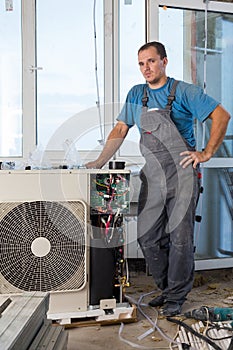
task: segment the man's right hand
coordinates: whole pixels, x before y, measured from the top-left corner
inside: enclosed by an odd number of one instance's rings
[[[89,169],[101,169],[102,167],[98,162],[97,160],[93,161],[92,161],[85,164],[85,167]]]

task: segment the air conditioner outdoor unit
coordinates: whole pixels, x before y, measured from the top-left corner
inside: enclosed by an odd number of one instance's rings
[[[50,292],[50,302],[48,315],[67,313],[85,313],[89,306],[90,281],[89,276],[90,250],[90,237],[92,230],[90,223],[91,200],[91,181],[97,170],[58,170],[0,171],[0,242],[1,247],[0,254],[0,293],[25,293],[35,291]],[[109,170],[98,170],[99,174],[109,173]],[[113,169],[110,173],[117,173]]]

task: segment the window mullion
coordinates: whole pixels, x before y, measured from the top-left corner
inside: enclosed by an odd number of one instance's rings
[[[118,85],[119,76],[118,57],[118,24],[118,0],[116,1],[104,1],[104,16],[105,20],[104,27],[104,122],[104,126],[105,138],[109,133],[113,126],[115,119],[115,115],[116,113],[114,105],[119,100]]]
[[[34,68],[36,64],[35,35],[35,9],[36,7],[35,0],[22,0],[22,45],[23,67],[23,158],[26,160],[36,144],[36,76],[36,71],[30,68]]]

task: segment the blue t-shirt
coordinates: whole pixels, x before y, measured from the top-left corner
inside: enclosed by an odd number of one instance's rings
[[[190,146],[195,147],[195,140],[193,126],[193,122],[195,118],[203,122],[209,115],[219,104],[216,100],[204,93],[203,89],[195,85],[180,81],[179,82],[176,88],[175,99],[173,102],[172,107],[171,117],[176,126],[181,134],[186,140]],[[117,119],[118,121],[122,121],[130,127],[136,124],[140,132],[140,122],[142,110],[142,101],[144,88],[146,84],[140,84],[132,87],[127,96],[126,101]],[[174,79],[172,78],[168,78],[166,84],[160,88],[156,89],[152,89],[147,85],[148,109],[157,108],[164,109],[167,103],[167,99],[170,93]]]

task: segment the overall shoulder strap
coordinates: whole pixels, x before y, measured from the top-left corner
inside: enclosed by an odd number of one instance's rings
[[[168,97],[168,99],[167,104],[165,108],[169,110],[173,109],[172,108],[172,104],[175,98],[175,94],[177,85],[179,82],[178,80],[174,80],[170,93]]]
[[[148,108],[147,101],[148,103],[147,89],[147,85],[145,85],[143,89],[143,94],[142,103],[143,107]]]

